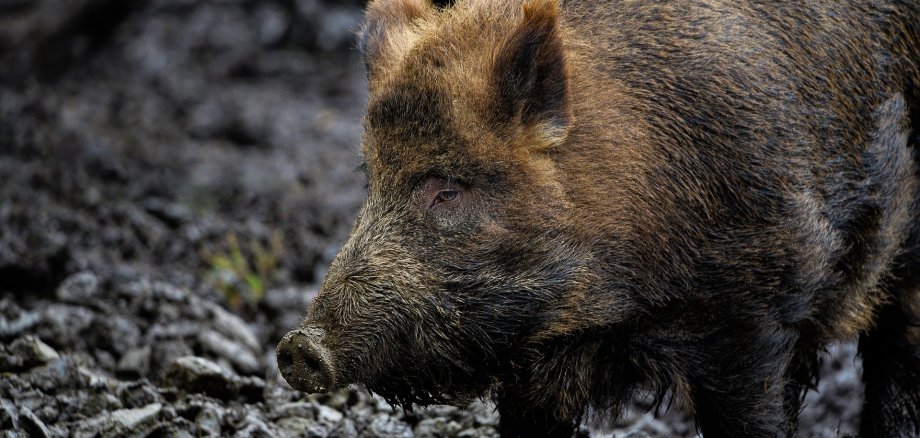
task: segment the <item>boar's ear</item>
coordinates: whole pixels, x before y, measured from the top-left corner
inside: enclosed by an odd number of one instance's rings
[[[368,5],[366,11],[366,19],[358,35],[358,47],[362,54],[368,71],[368,76],[373,76],[375,72],[380,66],[381,60],[386,56],[389,49],[404,48],[409,45],[411,36],[408,26],[413,20],[423,15],[432,8],[431,0],[372,0]]]
[[[506,123],[518,120],[525,128],[536,129],[537,136],[546,142],[545,146],[556,144],[564,140],[572,119],[568,75],[559,24],[559,8],[557,0],[527,0],[523,7],[523,20],[496,54],[494,75],[498,101],[496,108],[498,120]]]

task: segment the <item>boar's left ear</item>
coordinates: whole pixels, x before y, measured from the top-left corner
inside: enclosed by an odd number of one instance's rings
[[[366,9],[366,19],[358,35],[358,47],[363,55],[368,74],[372,77],[376,71],[380,69],[384,59],[391,55],[390,51],[406,48],[410,44],[411,34],[408,29],[410,23],[432,9],[434,5],[428,0],[371,0]]]
[[[564,140],[572,119],[568,74],[559,24],[559,8],[557,0],[527,0],[523,7],[523,20],[497,53],[494,66],[494,76],[498,102],[496,115],[500,122],[518,122],[528,129],[536,129],[535,134],[549,146]]]

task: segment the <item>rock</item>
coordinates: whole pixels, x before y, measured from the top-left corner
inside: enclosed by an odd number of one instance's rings
[[[37,311],[21,313],[17,318],[10,320],[0,314],[0,339],[12,338],[19,335],[23,332],[32,328],[38,324],[41,320],[41,314]]]
[[[7,371],[14,371],[31,368],[36,366],[45,364],[59,358],[58,353],[52,348],[34,336],[29,335],[17,339],[7,346],[0,344],[0,372]]]
[[[214,326],[222,334],[241,343],[253,352],[261,351],[261,346],[249,326],[240,317],[229,312],[219,305],[210,302],[206,302],[206,306],[210,312]]]
[[[225,400],[229,400],[241,396],[249,400],[256,400],[261,399],[265,384],[261,379],[250,377],[242,378],[217,364],[204,358],[189,356],[177,358],[167,370],[166,381],[188,392],[201,393]]]
[[[123,409],[112,412],[111,415],[112,423],[123,430],[138,430],[141,426],[154,422],[162,409],[161,403],[154,403],[142,408],[134,409]]]
[[[218,355],[234,365],[236,369],[245,374],[257,374],[262,371],[262,367],[256,355],[248,348],[212,330],[206,329],[199,333],[198,340],[204,348],[213,353]]]
[[[308,431],[312,431],[318,425],[316,421],[305,418],[295,417],[285,417],[275,421],[275,424],[279,427],[298,436],[309,435]]]
[[[365,438],[413,438],[413,432],[411,427],[406,423],[385,414],[377,414],[373,419],[367,429],[361,432],[360,437]]]
[[[206,394],[225,400],[235,397],[238,392],[239,379],[228,370],[213,362],[203,358],[191,356],[184,356],[176,359],[167,371],[166,379],[171,383],[180,388],[189,392]]]
[[[163,396],[158,393],[153,386],[149,384],[146,380],[132,382],[120,383],[116,391],[118,397],[126,408],[136,408],[146,406],[151,404],[164,402]]]
[[[343,415],[342,413],[328,406],[322,405],[317,405],[317,420],[323,423],[330,425],[334,425],[342,421]]]
[[[97,295],[99,291],[99,280],[93,272],[85,271],[67,277],[56,290],[56,296],[60,301],[85,305],[91,302]]]
[[[224,417],[224,412],[220,407],[212,403],[206,403],[201,406],[200,412],[195,416],[195,423],[200,433],[209,436],[220,436]]]
[[[633,432],[628,433],[622,438],[651,438],[651,437],[647,432],[643,431],[635,431]]]
[[[92,311],[84,307],[66,304],[50,304],[42,313],[42,328],[38,333],[42,338],[51,340],[58,345],[71,345],[76,350],[86,343],[81,337],[82,332],[92,324],[94,316]]]
[[[28,408],[22,407],[20,410],[20,420],[22,429],[32,438],[47,438],[51,437],[51,433],[43,422],[30,410]]]
[[[277,436],[271,430],[266,423],[252,414],[247,414],[246,416],[238,427],[237,431],[233,436],[237,438],[249,438],[272,437]]]
[[[150,297],[159,300],[163,300],[175,303],[183,303],[189,295],[187,291],[168,283],[162,282],[152,282],[145,279],[129,283],[120,288],[120,292],[125,295],[131,297]]]
[[[139,437],[146,436],[152,431],[160,427],[159,417],[163,407],[159,402],[137,409],[121,409],[109,412],[103,413],[96,417],[81,422],[72,430],[72,435],[76,438],[102,436],[130,436]]]
[[[151,353],[151,358],[157,358],[157,360],[150,362],[152,379],[162,377],[169,365],[175,362],[175,360],[181,357],[190,355],[193,353],[191,348],[181,339],[172,338],[170,339],[155,340],[152,344]]]
[[[14,430],[19,429],[19,414],[16,407],[12,401],[5,399],[0,399],[0,429],[5,430],[13,429]]]
[[[82,373],[76,362],[71,358],[65,356],[55,360],[42,367],[34,368],[25,376],[31,385],[46,392],[51,392],[53,393],[65,388],[83,388],[88,386],[90,379]]]
[[[93,347],[113,352],[118,355],[123,355],[130,349],[135,347],[141,343],[141,333],[136,323],[121,315],[116,314],[103,318],[98,318],[91,324],[87,338]]]
[[[125,375],[135,377],[146,376],[149,371],[151,349],[149,345],[145,345],[139,348],[135,348],[128,351],[123,355],[119,361],[116,369],[119,375]]]
[[[326,435],[314,435],[318,437],[321,436],[328,436],[330,438],[357,438],[358,436],[357,428],[354,421],[350,418],[346,418],[341,422]]]
[[[436,438],[450,436],[455,436],[463,430],[463,426],[455,421],[450,421],[444,418],[438,417],[434,418],[427,418],[420,421],[414,428],[414,434],[416,438]]]
[[[498,426],[498,414],[495,405],[490,402],[486,402],[477,400],[468,407],[472,412],[476,425],[481,426]]]
[[[317,405],[307,402],[293,402],[280,405],[274,408],[274,418],[293,417],[315,420],[317,416]]]
[[[500,438],[499,434],[494,427],[487,426],[477,428],[465,430],[457,435],[455,436],[458,438]]]

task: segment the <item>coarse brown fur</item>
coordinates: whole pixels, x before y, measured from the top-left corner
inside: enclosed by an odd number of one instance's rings
[[[805,2],[694,1],[461,0],[431,4],[429,0],[377,0],[370,3],[359,43],[367,61],[370,91],[363,148],[369,185],[367,202],[303,324],[279,344],[279,365],[292,386],[312,391],[358,382],[400,404],[459,401],[491,391],[497,396],[503,436],[568,436],[587,414],[614,418],[635,393],[650,391],[660,400],[670,393],[692,410],[705,437],[793,434],[802,394],[817,378],[818,353],[829,343],[859,337],[867,391],[860,434],[867,437],[920,435],[920,3],[910,0],[825,0]]]

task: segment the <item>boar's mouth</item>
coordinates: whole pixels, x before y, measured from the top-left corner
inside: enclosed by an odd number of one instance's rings
[[[295,389],[309,393],[322,393],[331,391],[348,383],[360,383],[371,391],[380,395],[392,405],[410,409],[413,404],[422,405],[453,403],[463,403],[479,396],[489,388],[491,380],[486,373],[474,373],[459,364],[440,363],[423,365],[409,359],[388,365],[363,382],[344,382],[338,377],[332,354],[322,344],[324,330],[308,326],[292,330],[279,342],[276,352],[279,370],[286,381]]]

